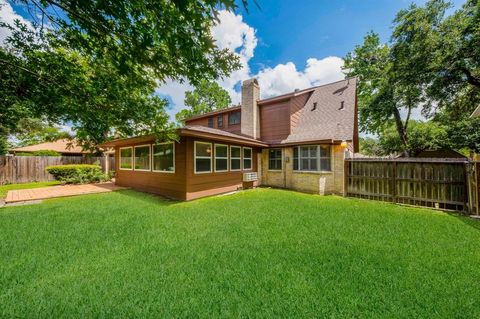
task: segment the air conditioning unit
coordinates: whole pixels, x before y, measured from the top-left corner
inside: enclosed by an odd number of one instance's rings
[[[248,173],[244,173],[243,176],[243,182],[248,182],[257,181],[258,179],[258,177],[257,172],[250,172]]]

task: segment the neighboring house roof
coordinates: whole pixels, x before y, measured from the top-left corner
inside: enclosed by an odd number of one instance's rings
[[[472,119],[474,117],[480,117],[480,104],[476,109],[471,115]]]
[[[309,141],[331,140],[333,141],[354,140],[356,104],[356,77],[345,80],[318,87],[315,89],[303,108],[297,125],[293,127],[291,133],[281,144],[291,144]]]
[[[62,139],[52,142],[47,142],[18,148],[10,149],[10,152],[34,152],[44,150],[52,150],[60,153],[71,154],[78,154],[89,153],[88,151],[84,151],[81,146],[77,145],[74,141],[66,139]]]
[[[467,157],[460,153],[454,150],[450,149],[441,149],[437,150],[425,150],[421,152],[417,155],[414,157],[421,158],[462,158],[466,159]]]

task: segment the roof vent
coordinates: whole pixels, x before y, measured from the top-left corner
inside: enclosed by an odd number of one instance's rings
[[[313,106],[311,110],[312,111],[316,110],[317,106],[317,102],[315,102],[314,101]]]
[[[344,101],[341,101],[340,107],[339,110],[343,110],[344,108]]]
[[[294,92],[299,92],[301,90],[298,88],[296,88],[295,87]]]

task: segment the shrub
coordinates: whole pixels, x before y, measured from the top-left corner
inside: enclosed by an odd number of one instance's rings
[[[100,166],[96,165],[84,164],[72,164],[70,165],[62,165],[50,166],[46,168],[46,171],[53,175],[55,179],[68,184],[78,184],[98,182],[106,181],[110,179],[109,176],[103,173]]]
[[[31,153],[25,152],[21,152],[14,154],[17,156],[60,156],[62,155],[58,152],[53,150],[38,150],[40,151],[31,152]]]

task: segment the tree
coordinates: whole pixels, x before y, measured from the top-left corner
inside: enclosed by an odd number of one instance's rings
[[[209,112],[226,108],[231,105],[231,99],[227,91],[215,82],[203,80],[198,84],[193,91],[186,91],[184,103],[190,109],[184,109],[176,114],[176,118],[178,122],[182,122],[187,118],[197,115],[207,113]]]
[[[64,40],[66,47],[110,61],[124,76],[142,69],[149,69],[160,82],[167,78],[178,80],[188,79],[193,84],[204,78],[213,79],[227,75],[233,70],[240,66],[238,57],[229,50],[220,50],[215,44],[209,29],[216,23],[219,8],[230,10],[236,10],[235,2],[231,0],[176,0],[108,1],[86,0],[81,1],[63,0],[20,0],[25,12],[30,12],[32,20],[43,29],[45,21],[49,23],[49,27],[59,31],[58,36]],[[247,6],[246,0],[242,3]]]
[[[122,1],[85,1],[53,0],[31,1],[19,1],[31,12],[34,30],[16,21],[15,25],[0,24],[11,29],[12,34],[7,44],[0,47],[0,132],[1,140],[5,141],[7,135],[18,133],[20,120],[26,118],[38,118],[54,123],[71,123],[78,139],[84,147],[91,148],[113,135],[124,136],[154,133],[160,138],[174,138],[173,127],[165,111],[167,102],[154,94],[158,83],[168,78],[182,81],[187,80],[194,84],[203,79],[212,79],[224,76],[240,66],[238,56],[227,50],[220,50],[213,41],[210,29],[217,21],[218,8],[235,9],[234,2],[229,0],[149,1],[138,2]]]

